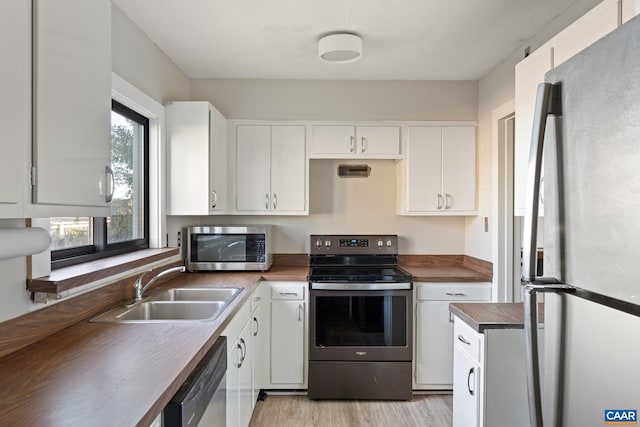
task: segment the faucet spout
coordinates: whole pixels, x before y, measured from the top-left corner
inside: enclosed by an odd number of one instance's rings
[[[134,303],[141,301],[143,297],[144,292],[154,283],[159,279],[164,276],[171,273],[178,272],[185,272],[186,270],[185,266],[180,266],[167,269],[160,272],[154,276],[142,287],[142,282],[144,278],[151,270],[148,270],[144,272],[138,277],[133,286],[135,291],[135,296]]]

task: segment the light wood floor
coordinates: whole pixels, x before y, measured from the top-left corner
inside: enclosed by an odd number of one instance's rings
[[[311,401],[304,395],[268,395],[266,400],[257,402],[249,427],[315,426],[322,427],[386,427],[414,426],[427,427],[450,427],[452,423],[452,395],[415,395],[412,400],[407,402],[385,401]]]

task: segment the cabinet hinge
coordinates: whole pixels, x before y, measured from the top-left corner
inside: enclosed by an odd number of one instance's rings
[[[32,186],[36,186],[36,167],[33,167],[33,165],[30,169],[29,179],[31,187]]]

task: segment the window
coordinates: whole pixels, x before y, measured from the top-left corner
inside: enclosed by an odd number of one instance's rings
[[[115,180],[114,195],[111,204],[111,215],[107,217],[58,217],[50,219],[52,269],[149,247],[149,198],[149,120],[143,116],[115,101],[112,101],[111,126],[112,145],[111,154],[111,163]]]

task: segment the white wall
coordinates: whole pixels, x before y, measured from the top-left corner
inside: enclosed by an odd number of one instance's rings
[[[226,80],[203,79],[191,81],[191,98],[195,100],[208,100],[228,118],[239,119],[360,120],[452,120],[475,121],[477,117],[477,82],[465,81],[339,81]],[[464,254],[465,225],[463,217],[403,217],[395,215],[396,185],[395,163],[391,161],[367,161],[372,167],[372,175],[367,179],[341,179],[336,176],[336,169],[339,161],[312,160],[310,170],[310,215],[306,217],[249,217],[170,217],[167,221],[170,245],[176,241],[176,231],[188,225],[234,223],[267,223],[275,225],[274,240],[275,251],[279,253],[308,253],[309,233],[394,233],[400,236],[400,252],[405,253]]]
[[[457,254],[464,253],[464,219],[460,217],[400,217],[395,215],[395,162],[390,160],[365,161],[372,169],[370,178],[338,178],[337,165],[363,162],[328,160],[312,160],[310,167],[310,213],[309,217],[261,216],[224,216],[168,217],[167,224],[170,245],[175,243],[178,230],[188,225],[273,224],[274,253],[309,253],[309,234],[320,233],[350,233],[371,234],[380,233],[399,234],[400,253]]]
[[[112,17],[112,69],[118,74],[162,104],[171,99],[188,99],[189,93],[189,80],[165,54],[113,4]],[[26,256],[7,260],[0,260],[0,321],[10,319],[36,309],[42,308],[43,304],[34,304],[29,298],[29,294],[26,290],[26,277],[27,273]],[[0,227],[24,227],[24,220],[0,220]]]
[[[550,39],[600,2],[600,0],[586,0],[575,2],[541,31],[529,40],[522,43],[521,47],[497,65],[479,81],[478,94],[478,144],[479,178],[479,215],[466,220],[466,235],[465,242],[466,254],[486,260],[492,260],[492,235],[495,231],[497,212],[496,190],[497,184],[494,180],[493,172],[496,165],[494,156],[497,151],[497,140],[491,135],[492,123],[492,118],[494,111],[515,98],[515,64],[524,58],[524,48],[529,46],[532,51]],[[489,232],[484,232],[484,216],[489,218]]]

